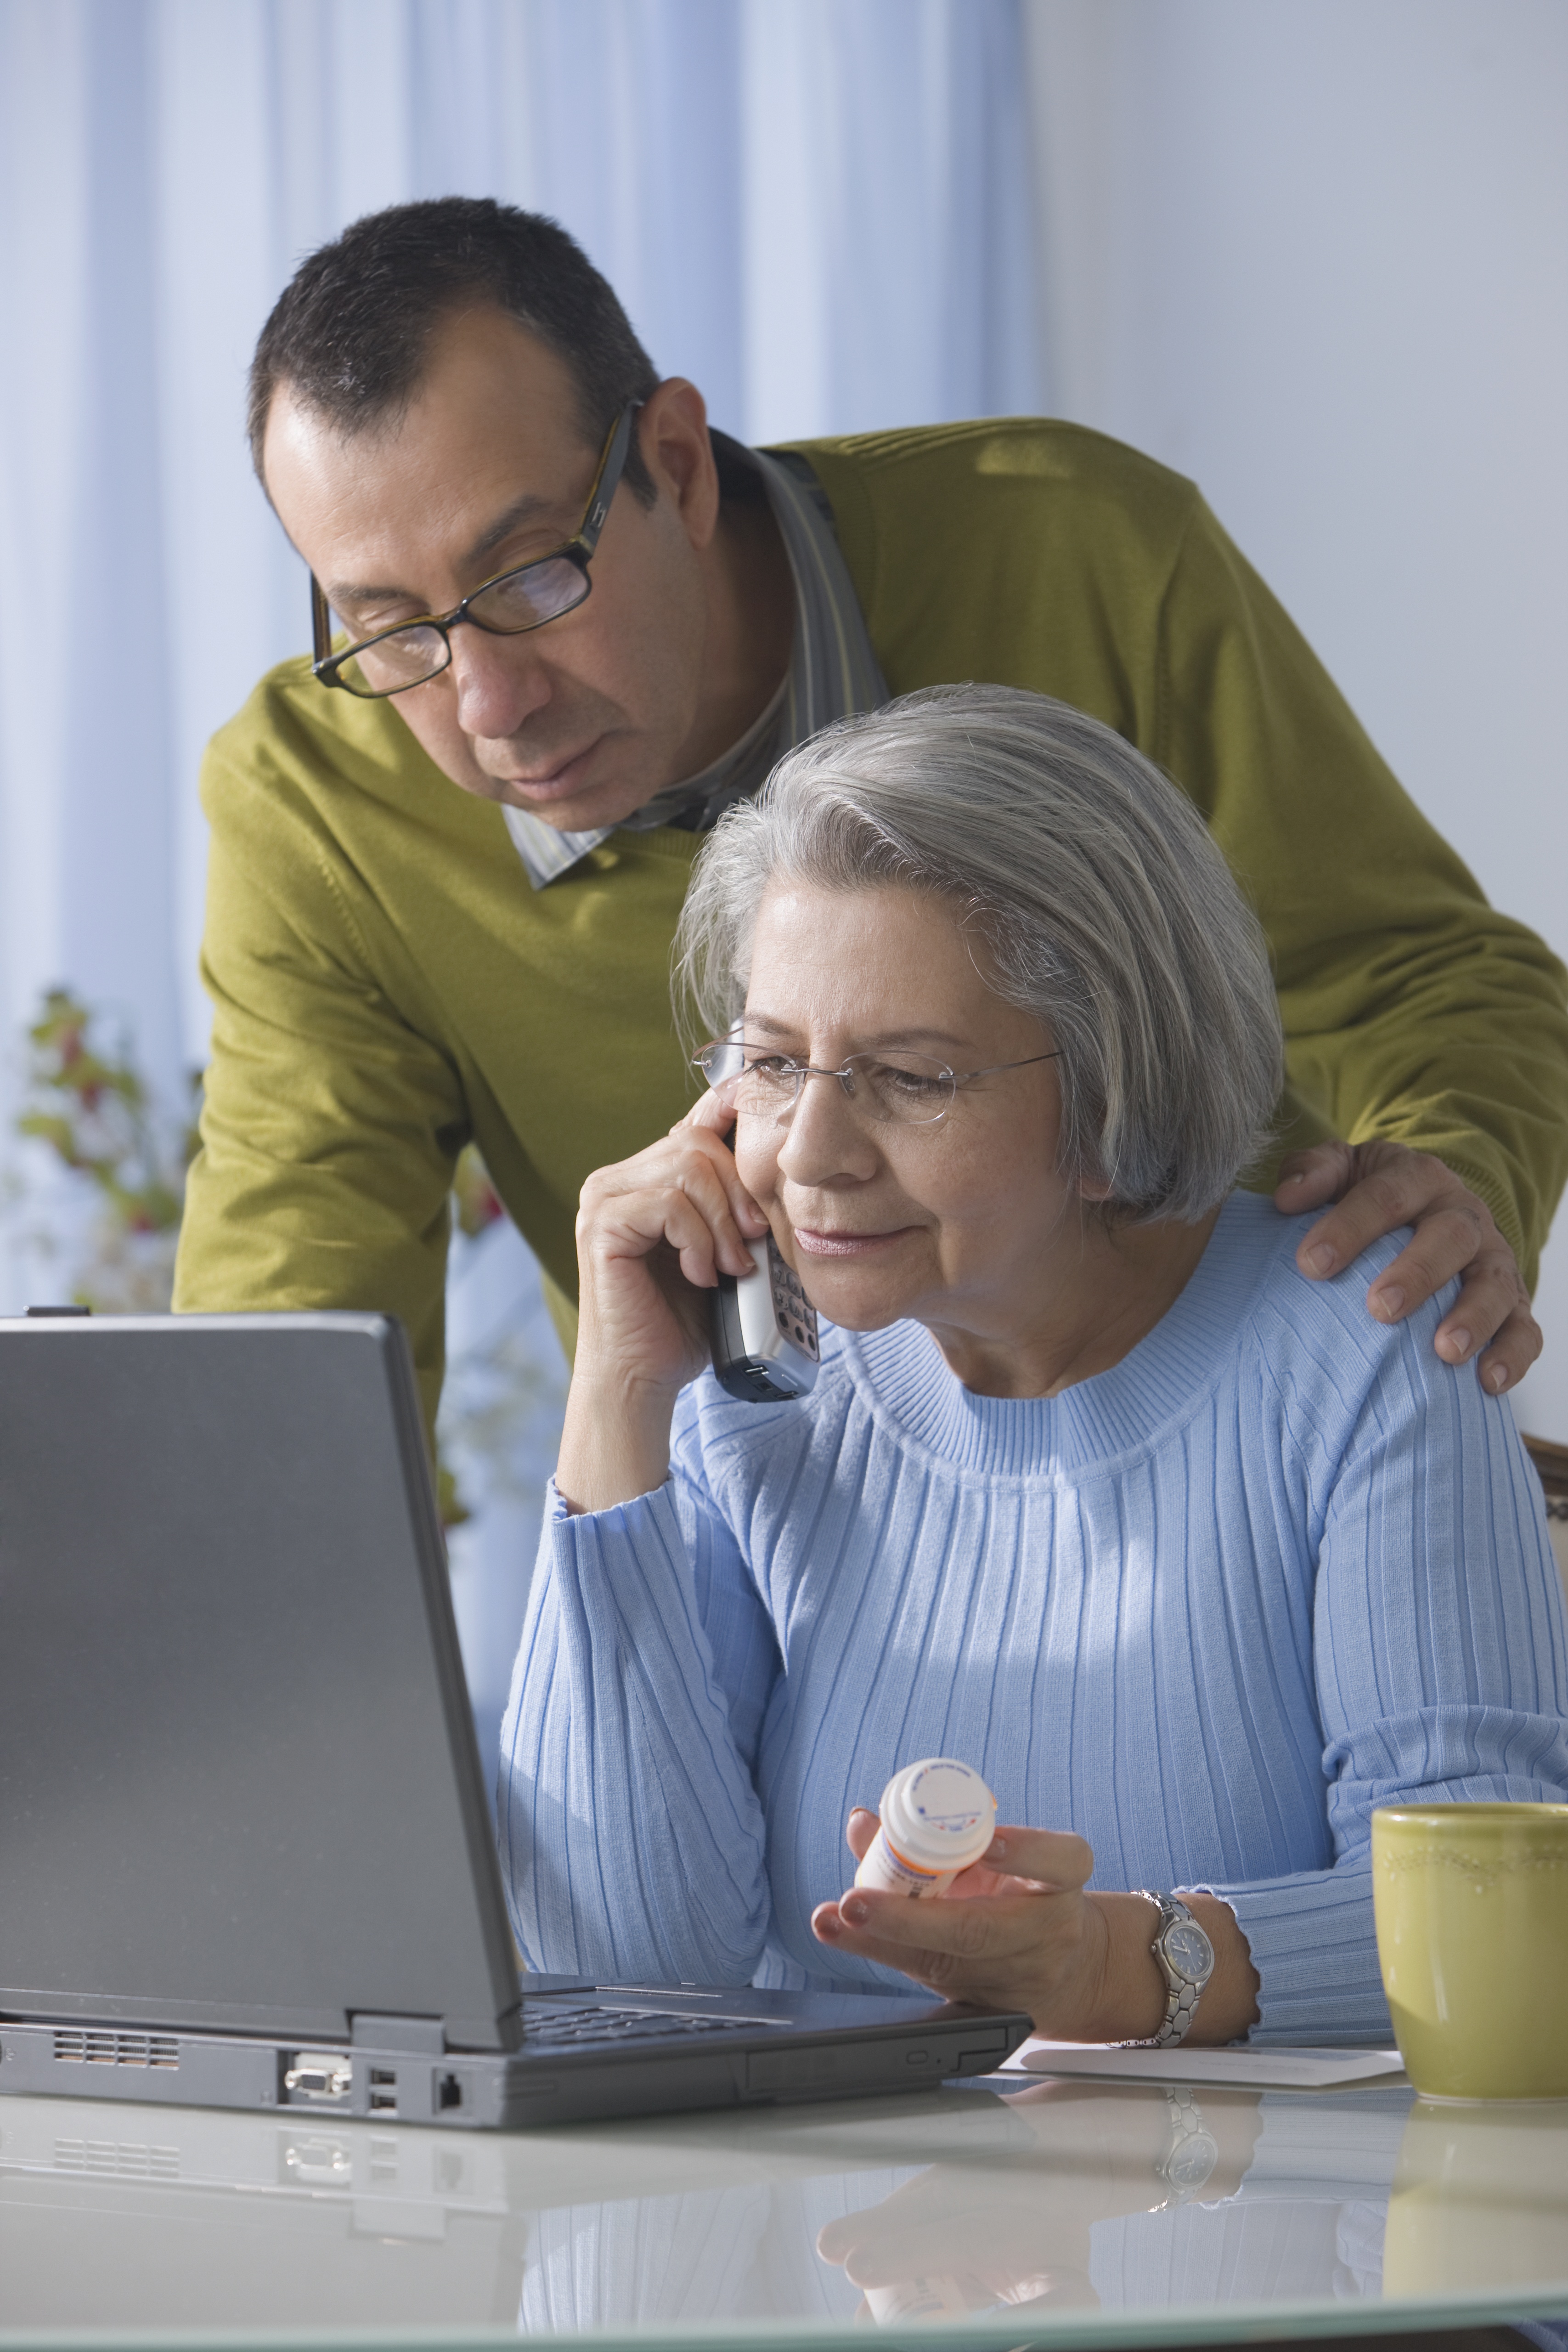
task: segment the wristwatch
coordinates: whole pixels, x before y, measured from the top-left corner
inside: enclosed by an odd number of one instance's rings
[[[1165,2094],[1172,2132],[1171,2143],[1164,2160],[1155,2166],[1156,2177],[1169,2191],[1161,2210],[1186,2202],[1206,2187],[1218,2159],[1218,2147],[1190,2090],[1167,2087]]]
[[[1161,1926],[1151,1948],[1169,1988],[1166,2013],[1156,2033],[1148,2040],[1125,2046],[1162,2048],[1180,2043],[1189,2029],[1201,1992],[1213,1971],[1215,1958],[1212,1944],[1186,1905],[1171,1895],[1143,1889],[1135,1891],[1158,1907]]]

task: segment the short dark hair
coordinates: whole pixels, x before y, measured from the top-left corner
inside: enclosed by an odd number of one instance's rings
[[[629,401],[647,399],[660,380],[614,292],[570,236],[551,219],[488,199],[453,196],[398,205],[361,218],[300,264],[263,328],[250,370],[247,425],[255,468],[261,478],[263,440],[277,385],[288,383],[305,402],[347,434],[371,426],[408,403],[423,374],[432,333],[442,317],[475,299],[493,303],[562,359],[572,374],[584,442],[601,444]],[[645,505],[655,490],[633,436],[623,479]]]

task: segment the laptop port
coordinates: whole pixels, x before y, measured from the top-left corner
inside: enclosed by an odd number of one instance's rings
[[[435,2088],[437,2111],[445,2111],[461,2107],[464,2097],[464,2088],[461,2079],[455,2074],[447,2073],[437,2077]]]
[[[346,2053],[303,2049],[294,2053],[293,2063],[284,2071],[284,2090],[296,2098],[315,2101],[340,2101],[348,2097],[352,2079],[351,2061]]]

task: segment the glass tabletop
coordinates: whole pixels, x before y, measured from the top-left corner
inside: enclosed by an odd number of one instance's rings
[[[0,2343],[80,2334],[305,2343],[342,2336],[449,2344],[523,2336],[594,2344],[866,2345],[879,2328],[977,2346],[1205,2342],[1258,2333],[1329,2336],[1568,2315],[1568,2105],[1460,2109],[1416,2100],[1406,2086],[1327,2092],[1190,2090],[1080,2081],[956,2088],[912,2097],[503,2135],[26,2098],[0,2101]]]

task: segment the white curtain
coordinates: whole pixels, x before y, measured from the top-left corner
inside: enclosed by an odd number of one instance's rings
[[[251,476],[242,427],[246,367],[260,325],[298,257],[365,212],[421,195],[488,193],[561,218],[618,288],[661,371],[695,379],[719,424],[753,441],[1039,406],[1022,25],[1018,0],[0,0],[0,205],[5,357],[0,368],[0,1177],[22,1029],[44,988],[61,982],[128,1022],[154,1086],[171,1101],[204,1050],[205,1010],[196,981],[205,840],[195,791],[202,747],[269,665],[308,646],[307,581]],[[479,1518],[453,1540],[454,1591],[481,1738],[493,1748],[559,1415],[560,1368],[526,1252],[507,1232],[458,1247],[450,1307],[459,1429],[450,1449]],[[0,1259],[0,1312],[63,1287],[11,1219]],[[44,1195],[43,1223],[73,1223],[69,1185]],[[486,1455],[461,1435],[506,1429]]]
[[[166,1089],[202,1055],[205,1017],[194,977],[205,845],[194,791],[202,746],[269,664],[308,645],[305,581],[250,475],[241,426],[246,364],[258,328],[298,258],[361,213],[417,195],[485,192],[555,214],[615,282],[661,369],[696,379],[720,424],[755,439],[1039,405],[1022,49],[1017,0],[0,0],[0,182],[6,356],[0,373],[0,1035],[7,1048],[42,987],[60,980],[131,1016],[146,1064]]]

